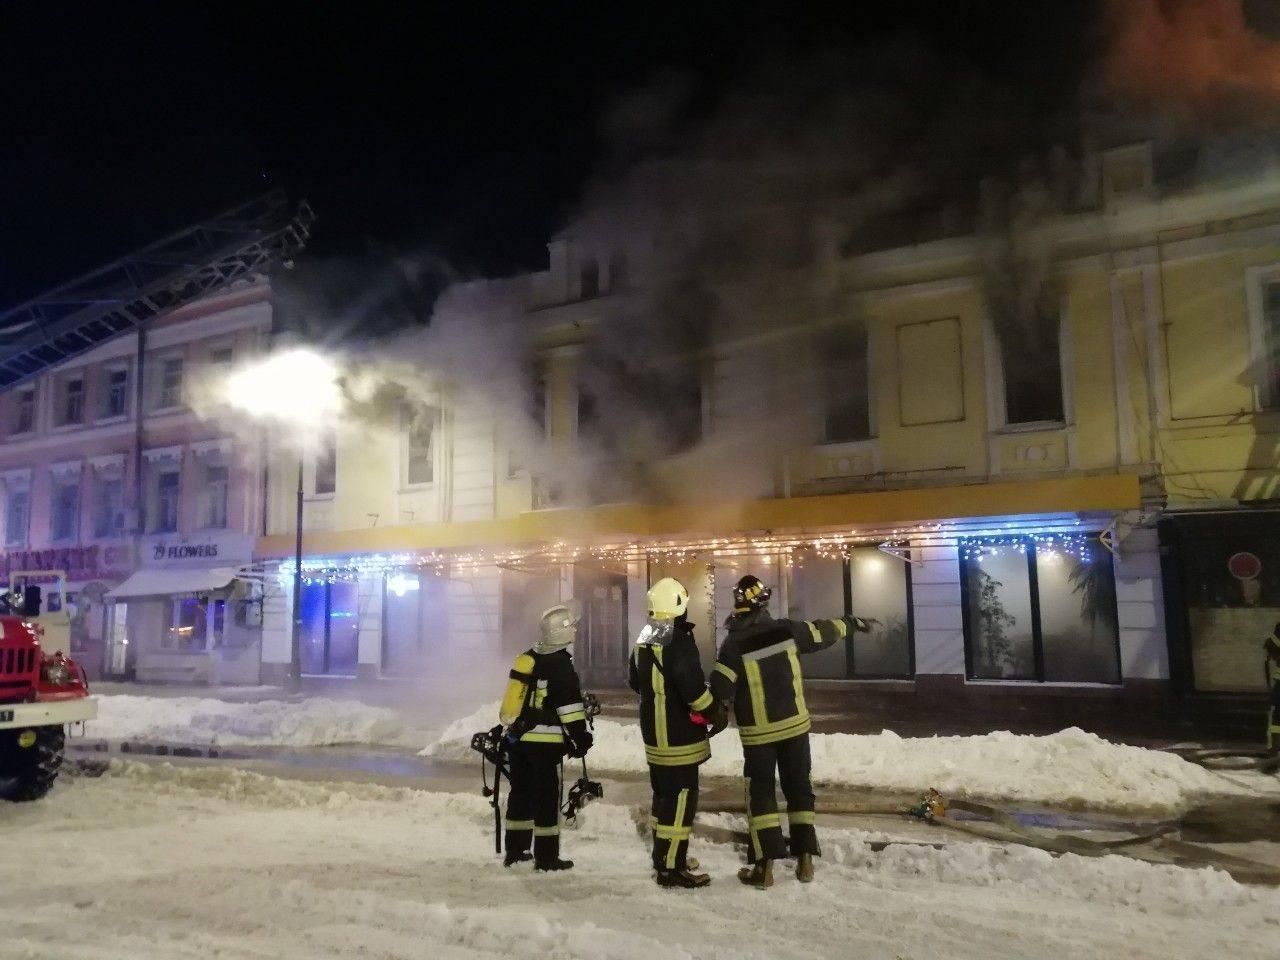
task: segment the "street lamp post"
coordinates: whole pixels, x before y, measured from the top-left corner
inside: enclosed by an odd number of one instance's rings
[[[331,429],[342,410],[342,396],[338,381],[338,369],[333,361],[310,349],[292,348],[273,353],[233,372],[223,384],[223,400],[232,408],[255,419],[287,427],[291,438],[300,442],[297,474],[290,662],[287,685],[292,692],[300,689],[302,674],[301,639],[302,614],[301,609],[305,442],[324,429]]]
[[[293,584],[291,638],[291,663],[289,679],[289,689],[295,693],[301,689],[302,674],[301,657],[301,634],[302,616],[300,604],[301,596],[303,542],[304,466],[304,458],[299,456],[297,475],[295,528],[295,564]]]

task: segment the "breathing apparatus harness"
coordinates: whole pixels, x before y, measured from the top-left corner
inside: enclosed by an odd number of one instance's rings
[[[489,800],[494,813],[495,851],[502,854],[502,811],[500,802],[501,782],[504,776],[510,785],[509,750],[519,739],[522,724],[519,718],[506,732],[501,724],[472,735],[470,747],[481,755],[482,795]],[[582,775],[571,788],[567,800],[561,795],[561,812],[570,826],[576,822],[577,813],[593,799],[602,799],[604,795],[602,784],[589,778],[584,754],[581,759]],[[601,711],[599,700],[594,694],[583,694],[582,699],[589,729],[594,729],[594,719]],[[493,784],[489,784],[487,764],[494,766]]]

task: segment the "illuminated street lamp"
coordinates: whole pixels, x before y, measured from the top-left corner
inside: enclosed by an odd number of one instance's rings
[[[255,419],[289,429],[299,441],[296,500],[295,568],[294,572],[291,644],[291,663],[288,680],[289,689],[296,691],[301,688],[301,578],[303,545],[304,461],[303,451],[306,440],[313,439],[322,431],[331,427],[343,408],[338,367],[331,360],[311,349],[298,347],[273,353],[233,372],[223,384],[223,400],[231,407]]]

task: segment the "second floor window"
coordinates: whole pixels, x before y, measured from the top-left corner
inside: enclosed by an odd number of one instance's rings
[[[6,522],[5,537],[5,543],[9,546],[24,545],[27,541],[28,537],[30,494],[28,489],[11,489],[7,493],[5,518]]]
[[[1006,423],[1010,425],[1038,423],[1064,423],[1065,419],[1061,365],[1061,341],[1058,317],[1044,313],[1041,324],[1042,335],[1037,338],[1010,332],[1000,337],[1001,364],[1004,380]]]
[[[14,427],[14,434],[23,434],[33,432],[35,424],[35,389],[20,390],[16,395],[16,405]]]
[[[159,388],[156,406],[161,409],[171,408],[180,406],[182,402],[183,372],[183,359],[179,357],[168,357],[161,361]]]
[[[64,388],[61,424],[80,424],[83,420],[85,392],[85,381],[78,377],[65,381]]]
[[[160,471],[156,476],[155,496],[151,514],[150,532],[159,533],[170,533],[178,531],[181,487],[181,475],[177,469]]]
[[[871,437],[869,391],[868,339],[865,328],[852,327],[832,332],[819,342],[820,362],[822,372],[823,440],[827,443],[843,443],[867,440]]]
[[[114,368],[107,371],[102,415],[107,418],[124,416],[128,409],[128,371],[124,368]]]
[[[201,526],[208,529],[225,529],[227,525],[229,467],[222,465],[208,465],[205,469],[205,482],[201,497]]]
[[[336,438],[331,434],[323,439],[322,444],[315,456],[314,464],[313,493],[317,495],[326,495],[336,493]]]
[[[96,476],[93,500],[93,516],[94,536],[100,538],[119,536],[123,531],[123,479],[119,476],[100,475]]]
[[[80,482],[77,476],[73,479],[58,479],[54,481],[51,508],[51,537],[56,543],[75,540],[78,533]]]
[[[1264,283],[1263,290],[1263,337],[1266,361],[1266,368],[1263,373],[1267,406],[1273,409],[1280,406],[1280,281]]]
[[[433,440],[438,414],[434,408],[406,408],[404,415],[407,422],[407,474],[406,479],[408,484],[427,484],[434,482],[434,453]]]

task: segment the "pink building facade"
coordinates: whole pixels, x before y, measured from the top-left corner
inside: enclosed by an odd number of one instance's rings
[[[263,517],[262,449],[250,430],[231,431],[216,419],[201,419],[191,409],[192,400],[233,367],[268,349],[272,315],[269,284],[261,278],[163,316],[140,333],[125,335],[0,394],[0,543],[0,577],[26,570],[65,570],[74,614],[73,648],[95,676],[131,676],[139,680],[256,683],[260,657],[260,596],[237,573],[250,562]]]

